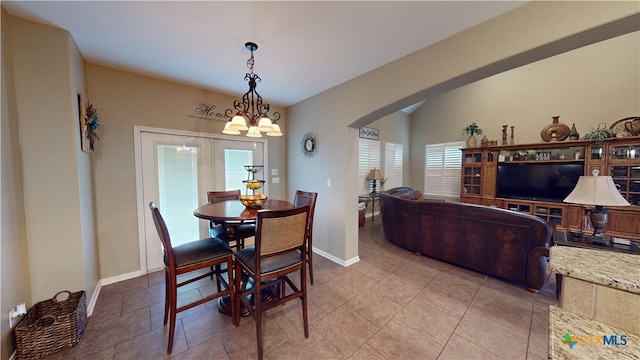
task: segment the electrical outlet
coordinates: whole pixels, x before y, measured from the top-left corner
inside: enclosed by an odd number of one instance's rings
[[[271,171],[271,175],[273,176],[277,176],[278,174],[278,169],[272,169]]]
[[[19,321],[20,316],[23,316],[27,314],[26,305],[27,304],[23,303],[12,309],[9,313],[9,322],[10,328],[13,328],[15,324]]]
[[[17,323],[19,319],[16,315],[16,317],[13,315],[17,313],[17,309],[14,307],[9,313],[9,322],[10,328],[13,328],[16,323]]]

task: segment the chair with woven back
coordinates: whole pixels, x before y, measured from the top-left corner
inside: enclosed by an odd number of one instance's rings
[[[210,222],[210,237],[217,237],[225,241],[233,248],[239,250],[244,248],[244,239],[255,236],[255,223],[253,222],[227,221],[229,222]],[[239,190],[219,191],[207,191],[208,203],[215,203],[230,200],[240,200],[241,191]]]
[[[173,247],[166,224],[156,204],[152,202],[148,205],[152,213],[154,223],[162,244],[164,252],[165,276],[165,296],[164,325],[166,326],[168,318],[170,323],[167,353],[171,354],[172,350],[177,314],[178,313],[222,296],[230,295],[232,303],[235,296],[232,286],[233,282],[233,252],[226,242],[216,238],[209,238],[192,241]],[[177,293],[178,288],[215,275],[217,291],[190,303],[178,306]],[[227,282],[222,275],[226,272],[229,280]],[[222,270],[221,264],[226,264],[226,269]]]
[[[312,239],[313,235],[313,226],[315,209],[318,192],[312,192],[297,190],[293,202],[295,207],[306,205],[310,205],[309,220],[306,233],[307,241],[307,259],[309,271],[310,282],[312,286],[314,284],[313,269],[313,255],[312,247],[313,243]]]
[[[255,246],[248,247],[235,253],[234,288],[236,292],[233,305],[234,324],[239,327],[240,319],[240,305],[244,305],[256,323],[256,327],[258,358],[263,359],[263,344],[262,315],[267,310],[295,299],[300,299],[302,304],[304,335],[308,339],[309,333],[307,313],[306,248],[306,232],[310,207],[305,206],[284,210],[258,210],[257,216]],[[299,271],[298,286],[289,276]],[[271,290],[272,296],[265,302],[265,294],[266,290]]]

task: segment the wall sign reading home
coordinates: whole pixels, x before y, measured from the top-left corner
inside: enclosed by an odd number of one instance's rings
[[[228,120],[225,116],[223,111],[218,111],[216,105],[209,105],[204,103],[200,103],[195,107],[193,111],[195,115],[191,114],[187,115],[187,117],[210,120],[223,121],[227,122],[226,121]]]
[[[362,127],[364,128],[360,128],[359,137],[362,138],[374,140],[378,140],[379,138],[379,130],[374,128]]]

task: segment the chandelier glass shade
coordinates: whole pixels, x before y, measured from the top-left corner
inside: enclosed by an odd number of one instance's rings
[[[245,47],[252,53],[247,63],[250,72],[246,74],[244,79],[249,83],[249,90],[244,94],[241,100],[235,100],[233,104],[233,109],[226,109],[225,116],[230,119],[226,124],[222,132],[231,135],[240,135],[242,131],[247,131],[246,136],[257,138],[262,137],[262,133],[266,133],[267,136],[281,136],[283,135],[277,122],[280,118],[280,114],[276,111],[270,117],[268,114],[270,107],[269,103],[264,103],[262,98],[256,90],[257,83],[262,79],[252,71],[255,62],[253,53],[258,47],[254,42],[246,42]]]

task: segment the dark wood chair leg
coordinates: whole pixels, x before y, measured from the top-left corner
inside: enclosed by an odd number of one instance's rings
[[[300,283],[303,294],[301,298],[303,315],[303,319],[304,331],[305,338],[309,337],[308,317],[307,306],[307,291],[306,276],[304,263],[301,270],[301,279],[305,279]]]
[[[253,292],[255,307],[255,313],[256,331],[257,339],[258,359],[261,360],[263,359],[263,343],[262,320],[262,310],[261,308],[262,302],[261,285],[256,281]]]
[[[233,280],[234,282],[232,294],[233,293],[237,294],[231,298],[233,319],[233,323],[236,327],[239,326],[240,318],[240,308],[241,306],[240,301],[241,291],[242,291],[241,287],[242,269],[240,265],[234,265],[234,278]]]
[[[166,325],[167,323],[169,313],[170,301],[170,279],[168,269],[165,269],[165,302],[164,317],[163,324]]]
[[[170,325],[169,331],[168,350],[167,349],[169,355],[172,351],[174,337],[176,321],[177,297],[177,292],[176,275],[171,276],[171,292]]]
[[[308,260],[308,268],[310,280],[311,285],[314,285],[313,268],[313,258],[312,254],[309,253]],[[311,250],[310,248],[309,250]]]

